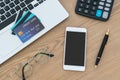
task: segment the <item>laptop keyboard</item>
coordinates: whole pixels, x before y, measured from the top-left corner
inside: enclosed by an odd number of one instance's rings
[[[17,15],[17,11],[21,10],[25,10],[24,11],[35,9],[33,8],[36,7],[40,4],[44,2],[46,0],[0,0],[0,30],[4,28],[14,21],[15,21],[16,15]]]

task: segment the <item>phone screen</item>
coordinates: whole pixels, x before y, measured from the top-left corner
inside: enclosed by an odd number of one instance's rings
[[[85,58],[84,60],[85,56],[85,40],[86,36],[85,38],[86,34],[85,32],[73,32],[67,31],[66,36],[66,40],[65,55],[65,65],[81,66],[83,66],[85,65],[84,62]]]

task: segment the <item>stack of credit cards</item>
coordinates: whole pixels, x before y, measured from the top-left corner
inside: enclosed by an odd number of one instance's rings
[[[44,29],[44,27],[40,20],[40,19],[37,18],[34,14],[29,11],[26,12],[20,11],[17,17],[16,22],[12,28],[11,27],[12,33],[16,34],[23,43],[25,43],[27,41],[39,32]]]

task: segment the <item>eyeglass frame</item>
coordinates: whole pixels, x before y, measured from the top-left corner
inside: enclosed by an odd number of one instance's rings
[[[44,53],[45,52],[40,52],[36,54],[25,63],[22,68],[22,80],[26,80],[24,71],[26,66],[33,60],[34,60],[34,58],[38,55],[42,54],[47,56],[50,57],[54,57],[54,54]]]

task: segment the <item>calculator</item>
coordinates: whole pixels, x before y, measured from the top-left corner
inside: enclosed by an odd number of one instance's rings
[[[114,1],[115,0],[77,0],[76,9],[75,7],[75,12],[80,15],[86,16],[92,18],[103,21],[107,21],[109,19],[112,9]]]

